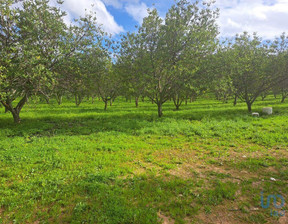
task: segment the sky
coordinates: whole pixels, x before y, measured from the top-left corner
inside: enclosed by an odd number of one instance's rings
[[[246,30],[250,33],[256,32],[265,39],[272,39],[284,32],[288,33],[288,0],[216,0],[215,6],[220,9],[220,16],[218,20],[218,24],[220,28],[220,37],[229,37],[233,36],[237,33],[241,33]],[[129,31],[136,31],[135,25],[141,25],[143,19],[147,14],[147,8],[156,7],[159,12],[160,16],[164,18],[167,11],[174,2],[174,0],[65,0],[61,7],[69,13],[65,19],[68,22],[75,18],[85,14],[85,9],[96,11],[98,23],[103,25],[103,29],[107,32],[116,35]]]

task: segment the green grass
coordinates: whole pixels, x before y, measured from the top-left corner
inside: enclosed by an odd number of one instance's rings
[[[53,100],[50,105],[30,102],[21,113],[22,123],[18,125],[13,124],[12,115],[4,113],[4,109],[0,107],[0,223],[120,223],[163,223],[163,217],[176,223],[213,223],[217,220],[225,219],[228,223],[277,223],[278,218],[271,217],[270,210],[261,208],[260,203],[261,190],[268,194],[281,194],[286,200],[286,211],[288,198],[288,104],[279,104],[278,100],[271,97],[265,100],[256,102],[253,111],[260,112],[262,107],[273,106],[274,114],[269,116],[252,117],[247,111],[245,104],[240,103],[235,107],[231,103],[227,104],[205,98],[182,107],[180,111],[175,111],[172,101],[164,105],[164,118],[158,118],[156,106],[148,102],[138,104],[140,108],[135,108],[134,104],[118,99],[105,113],[102,102],[91,103],[86,101],[78,107],[66,100],[60,107]]]

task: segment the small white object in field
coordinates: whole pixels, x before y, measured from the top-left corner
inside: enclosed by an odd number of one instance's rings
[[[254,113],[253,111],[252,116],[258,116],[259,118],[259,113],[255,112]]]
[[[262,111],[264,114],[270,115],[274,112],[273,111],[272,107],[265,107],[267,108],[263,108]]]
[[[260,209],[258,208],[252,208],[251,211],[258,211]]]
[[[271,177],[270,180],[272,181],[276,181],[276,179]]]
[[[247,156],[245,155],[241,156],[244,158],[247,158]]]

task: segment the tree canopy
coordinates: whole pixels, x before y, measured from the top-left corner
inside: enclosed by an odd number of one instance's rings
[[[135,32],[123,34],[120,42],[116,44],[110,36],[102,30],[101,25],[97,23],[97,16],[94,12],[86,13],[85,17],[76,19],[69,25],[64,22],[65,13],[60,7],[62,2],[58,1],[58,6],[51,6],[48,0],[31,0],[21,1],[22,7],[13,7],[17,0],[1,0],[0,5],[0,101],[7,111],[11,112],[16,123],[20,122],[20,111],[30,98],[37,95],[43,97],[49,104],[49,99],[54,96],[61,105],[63,95],[73,96],[78,107],[85,97],[98,97],[104,102],[106,111],[108,102],[113,102],[116,97],[120,95],[129,98],[133,97],[137,106],[140,97],[149,99],[157,105],[159,118],[163,115],[162,105],[169,100],[173,100],[177,110],[187,98],[194,99],[200,94],[207,92],[214,92],[217,98],[227,102],[230,96],[234,98],[234,105],[239,99],[247,103],[248,112],[252,112],[252,105],[258,97],[272,90],[276,93],[281,93],[283,103],[288,94],[288,38],[285,33],[273,41],[264,41],[256,33],[252,34],[245,32],[225,41],[220,41],[217,21],[219,14],[219,10],[214,8],[213,3],[197,2],[192,3],[187,0],[179,0],[169,9],[164,18],[160,17],[158,11],[154,8],[148,10],[148,14]]]

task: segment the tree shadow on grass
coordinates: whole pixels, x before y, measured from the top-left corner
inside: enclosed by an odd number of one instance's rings
[[[193,125],[192,121],[206,122],[210,120],[223,121],[236,121],[243,120],[251,123],[254,119],[247,110],[243,103],[234,107],[230,104],[223,104],[220,102],[209,102],[203,101],[196,104],[183,105],[179,111],[173,111],[174,107],[173,103],[168,103],[164,105],[164,114],[162,118],[158,118],[157,113],[157,106],[154,104],[144,103],[138,108],[132,106],[132,104],[122,103],[116,103],[106,111],[102,109],[97,108],[90,104],[83,104],[83,107],[69,107],[69,105],[57,108],[52,108],[40,107],[33,110],[24,110],[21,115],[22,123],[18,125],[14,124],[11,114],[5,114],[2,118],[0,112],[0,138],[19,136],[55,136],[60,135],[64,136],[85,135],[89,135],[101,132],[117,132],[132,135],[136,135],[141,134],[143,129],[163,128],[168,128],[172,125],[170,133],[172,133],[174,127],[176,132],[182,129],[176,126],[187,125]],[[276,115],[278,111],[285,112],[285,107],[272,100],[270,103],[276,110]],[[263,107],[262,101],[255,104],[256,111]]]
[[[211,110],[183,111],[167,111],[162,118],[158,118],[154,111],[152,112],[145,111],[145,113],[139,112],[122,112],[120,115],[115,112],[95,113],[76,114],[72,114],[75,116],[65,116],[65,114],[57,116],[41,117],[34,118],[28,117],[23,113],[21,124],[17,125],[13,123],[11,118],[0,118],[0,129],[6,137],[33,135],[38,136],[73,135],[88,135],[100,132],[119,132],[132,135],[137,135],[137,133],[141,133],[141,129],[146,128],[151,128],[159,126],[170,126],[172,121],[174,124],[195,121],[200,121],[205,118],[210,119],[230,119],[232,120],[238,117],[248,117],[244,110],[234,109],[227,110],[223,108],[216,111]]]

